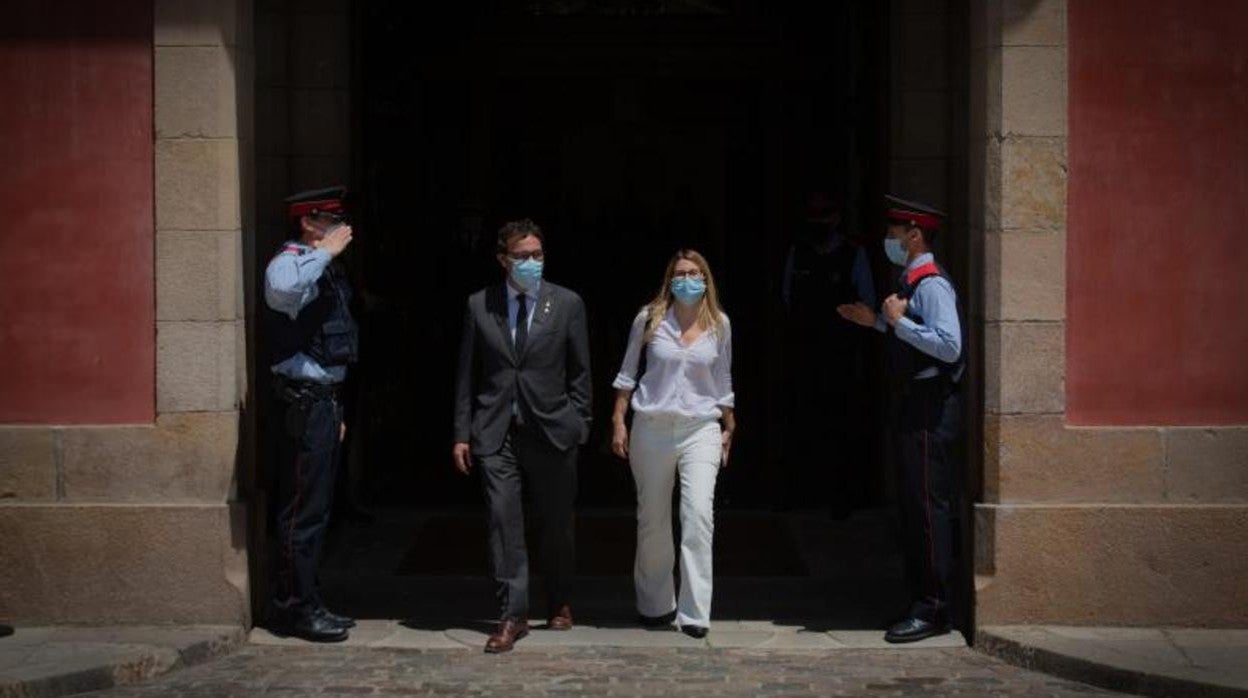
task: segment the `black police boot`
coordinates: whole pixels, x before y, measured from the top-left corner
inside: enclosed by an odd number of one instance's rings
[[[889,627],[885,635],[885,640],[890,643],[901,643],[914,642],[938,635],[946,634],[951,631],[948,623],[939,619],[934,621],[928,620],[916,616],[912,616]]]
[[[289,609],[275,613],[269,628],[277,635],[296,637],[313,642],[339,642],[348,639],[347,628],[334,624],[313,609]]]
[[[352,628],[356,626],[356,621],[352,618],[334,613],[324,606],[320,606],[316,612],[327,620],[332,624],[344,628]]]

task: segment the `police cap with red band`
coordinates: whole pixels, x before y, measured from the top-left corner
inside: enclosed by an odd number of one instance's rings
[[[941,225],[946,217],[945,213],[928,205],[903,199],[892,195],[886,195],[887,209],[886,217],[890,221],[918,227],[927,230],[937,230]]]
[[[301,192],[283,200],[287,207],[287,214],[290,219],[296,219],[306,216],[322,214],[329,214],[341,217],[346,214],[345,198],[347,191],[346,187],[340,186],[326,188]]]

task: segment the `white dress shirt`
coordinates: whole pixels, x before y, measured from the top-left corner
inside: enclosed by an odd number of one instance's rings
[[[621,369],[613,383],[614,389],[633,390],[631,404],[637,414],[672,416],[694,419],[717,419],[722,416],[722,408],[734,408],[734,396],[731,378],[731,330],[728,317],[722,314],[722,330],[706,329],[688,346],[681,344],[681,328],[671,307],[646,347],[646,369],[638,383],[637,374],[649,309],[643,308],[633,322]]]

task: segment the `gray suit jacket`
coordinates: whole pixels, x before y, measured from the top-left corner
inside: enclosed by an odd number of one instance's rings
[[[474,455],[488,455],[500,450],[511,421],[513,401],[517,402],[525,423],[538,429],[553,446],[564,451],[587,441],[591,419],[591,382],[586,313],[582,299],[574,292],[543,280],[539,297],[531,310],[532,319],[523,355],[516,356],[510,335],[505,286],[501,283],[475,293],[468,297],[462,331],[458,366],[454,423],[454,441],[470,443]]]

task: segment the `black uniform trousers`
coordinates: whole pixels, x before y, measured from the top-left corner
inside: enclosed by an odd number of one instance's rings
[[[477,457],[488,511],[488,543],[492,577],[495,583],[501,619],[527,619],[529,611],[529,561],[525,533],[524,496],[526,492],[539,530],[548,614],[553,614],[561,605],[568,604],[574,567],[574,505],[577,483],[577,446],[562,452],[551,444],[535,429],[523,427],[513,422],[498,453]]]
[[[281,609],[312,610],[323,605],[317,585],[317,566],[330,515],[340,452],[340,432],[343,416],[342,407],[333,388],[280,379],[276,381],[275,422],[281,430],[277,451],[277,498],[275,523],[277,570],[275,605]]]
[[[954,520],[959,478],[955,455],[955,440],[960,429],[961,411],[957,386],[942,375],[930,378],[911,380],[899,387],[899,401],[894,410],[895,455],[898,461],[898,496],[902,545],[907,583],[912,597],[911,615],[933,622],[946,622],[950,616],[949,608],[954,588]]]

